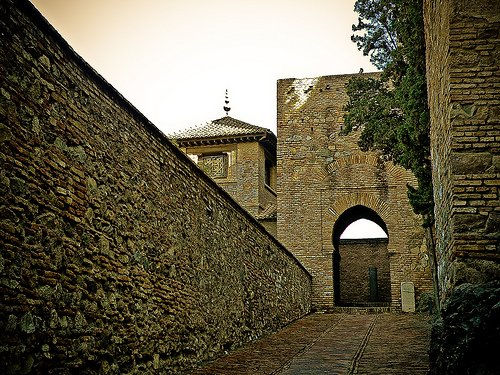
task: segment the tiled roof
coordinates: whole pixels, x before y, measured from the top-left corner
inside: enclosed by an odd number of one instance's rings
[[[266,206],[265,209],[258,214],[257,213],[256,218],[261,220],[268,219],[276,219],[277,215],[277,208],[276,204],[270,204]]]
[[[223,137],[242,136],[263,135],[268,132],[271,132],[268,129],[250,124],[233,118],[229,116],[225,116],[225,117],[215,120],[200,126],[197,126],[171,134],[171,138],[179,140]]]

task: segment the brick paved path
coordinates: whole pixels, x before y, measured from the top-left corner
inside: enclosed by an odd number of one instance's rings
[[[195,372],[196,375],[221,374],[267,374],[286,375],[295,374],[299,375],[334,374],[426,374],[428,369],[428,358],[427,353],[430,330],[427,316],[417,315],[381,314],[352,315],[348,314],[322,314],[318,313],[306,317],[293,323],[279,332],[248,345],[230,354]]]

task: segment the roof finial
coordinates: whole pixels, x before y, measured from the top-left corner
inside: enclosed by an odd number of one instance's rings
[[[223,108],[226,113],[226,116],[228,116],[228,114],[231,109],[231,107],[229,107],[229,100],[228,95],[228,91],[226,88],[225,93],[225,106],[224,104]]]

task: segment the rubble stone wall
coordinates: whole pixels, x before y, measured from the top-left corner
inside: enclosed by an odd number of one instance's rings
[[[180,373],[260,336],[278,329],[310,311],[311,277],[293,256],[179,150],[155,127],[73,51],[28,1],[0,1],[0,251],[0,373],[127,373],[140,371],[146,373]]]

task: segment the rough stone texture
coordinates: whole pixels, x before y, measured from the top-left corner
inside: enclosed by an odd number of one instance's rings
[[[391,291],[389,261],[389,257],[387,249],[387,239],[367,239],[361,240],[347,239],[340,241],[340,255],[342,258],[340,264],[340,288],[342,292],[340,298],[342,304],[371,302],[370,295],[369,268],[373,267],[377,268],[378,290],[378,295],[377,302],[391,302]]]
[[[411,173],[384,160],[378,153],[361,151],[357,144],[360,130],[345,136],[340,134],[343,124],[343,108],[347,101],[345,85],[353,75],[340,75],[303,79],[286,79],[278,81],[278,167],[277,201],[278,207],[278,239],[291,250],[313,275],[313,306],[318,307],[331,307],[334,300],[334,274],[332,266],[334,227],[345,211],[359,206],[378,217],[387,228],[392,308],[400,308],[400,282],[411,281],[415,284],[417,296],[431,289],[430,267],[420,218],[412,212],[407,196],[407,183],[415,184],[415,179]]]
[[[134,108],[80,58],[71,49],[27,1],[3,0],[0,4],[0,246],[0,372],[73,373],[178,373],[266,333],[272,332],[309,311],[311,278],[294,257]]]
[[[427,78],[431,119],[431,142],[437,241],[438,273],[441,299],[445,300],[455,286],[465,282],[479,283],[499,278],[500,205],[498,191],[500,180],[500,42],[500,2],[493,0],[480,0],[472,2],[463,0],[446,0],[438,2],[425,1],[424,13],[427,50]]]

